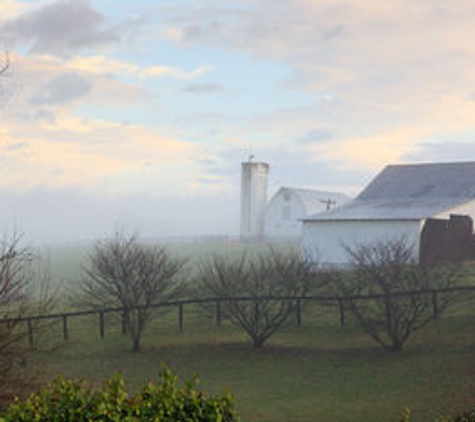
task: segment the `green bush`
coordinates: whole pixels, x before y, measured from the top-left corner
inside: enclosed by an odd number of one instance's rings
[[[177,377],[164,367],[159,374],[159,380],[157,384],[150,382],[132,396],[126,392],[122,376],[118,373],[99,388],[95,388],[83,380],[67,380],[59,376],[46,388],[23,401],[16,399],[0,418],[0,422],[28,422],[32,421],[45,422],[63,422],[102,421],[115,422],[158,421],[162,422],[193,421],[233,422],[239,420],[234,405],[233,397],[228,393],[218,396],[208,396],[201,392],[195,390],[197,380],[187,382],[182,385]]]

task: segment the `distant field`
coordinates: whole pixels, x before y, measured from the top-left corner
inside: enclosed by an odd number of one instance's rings
[[[75,285],[81,276],[81,265],[87,265],[89,255],[93,247],[93,243],[86,245],[45,247],[40,250],[41,256],[49,262],[53,287],[67,290]],[[270,247],[296,251],[298,250],[298,245],[293,243],[285,244],[263,245],[243,245],[236,242],[210,243],[212,242],[190,242],[188,243],[171,243],[163,245],[173,254],[179,257],[187,260],[188,275],[192,274],[192,269],[197,263],[210,257],[214,254],[225,254],[229,256],[236,256],[245,250],[251,253],[255,253],[259,251],[265,251]]]
[[[475,299],[459,305],[412,338],[403,353],[393,353],[382,350],[350,320],[341,328],[337,309],[310,304],[303,311],[303,326],[297,327],[294,317],[262,350],[253,349],[248,340],[240,331],[226,323],[219,327],[196,306],[185,307],[183,332],[178,329],[176,309],[160,314],[145,333],[142,353],[130,353],[129,339],[121,334],[119,324],[111,320],[107,322],[105,339],[99,339],[97,318],[83,317],[69,321],[70,340],[62,341],[62,328],[59,322],[48,331],[48,338],[44,338],[39,352],[32,355],[26,370],[31,374],[38,373],[47,378],[60,374],[70,377],[83,376],[98,382],[120,370],[132,389],[153,378],[163,362],[186,379],[196,372],[201,380],[201,387],[211,391],[232,390],[244,422],[336,421],[371,422],[398,421],[401,408],[407,406],[413,409],[413,422],[431,421],[440,414],[452,415],[460,410],[471,408],[475,403]],[[79,277],[81,260],[87,255],[87,247],[50,251],[52,274],[70,281]],[[240,245],[205,245],[187,244],[182,246],[172,245],[173,252],[200,259],[217,250],[232,254],[240,251]]]

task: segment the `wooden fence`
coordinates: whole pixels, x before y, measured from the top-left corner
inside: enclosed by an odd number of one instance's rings
[[[69,339],[68,319],[88,315],[98,315],[100,339],[105,337],[105,315],[111,313],[122,313],[122,330],[124,334],[126,330],[125,322],[126,312],[133,310],[176,307],[177,311],[177,322],[179,330],[183,330],[184,316],[184,306],[196,305],[215,304],[215,323],[219,326],[222,321],[222,302],[253,302],[257,304],[262,301],[296,301],[296,322],[299,327],[302,323],[302,303],[307,302],[319,302],[327,304],[332,303],[338,308],[340,325],[345,325],[346,318],[345,311],[347,303],[360,300],[388,299],[388,295],[382,294],[375,295],[333,296],[323,296],[317,295],[296,297],[290,296],[233,297],[188,299],[153,304],[148,306],[140,306],[129,308],[118,307],[39,315],[16,318],[0,319],[0,324],[26,323],[30,348],[34,346],[34,322],[42,320],[62,320],[62,334],[65,341]],[[391,293],[390,297],[412,297],[420,295],[429,295],[431,299],[433,318],[437,319],[439,315],[439,302],[438,297],[442,294],[468,292],[475,291],[475,286],[460,286],[440,289],[433,289]]]

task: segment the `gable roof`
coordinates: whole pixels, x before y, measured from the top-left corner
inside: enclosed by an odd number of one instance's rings
[[[419,220],[438,214],[475,199],[475,162],[459,162],[457,163],[443,163],[396,165],[388,165],[373,180],[354,200],[332,210],[313,215],[305,219],[306,221],[327,220]]]
[[[287,192],[296,197],[297,197],[303,206],[305,211],[305,215],[307,216],[322,210],[325,206],[325,201],[330,200],[335,202],[337,206],[345,203],[351,198],[343,193],[320,190],[316,190],[304,188],[297,188],[281,186],[269,202],[269,206],[274,198],[285,192]]]

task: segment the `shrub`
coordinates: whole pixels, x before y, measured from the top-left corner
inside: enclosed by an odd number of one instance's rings
[[[362,243],[345,247],[351,266],[351,271],[343,271],[334,273],[335,285],[349,309],[366,333],[379,344],[389,351],[400,351],[410,337],[440,315],[457,298],[452,295],[438,294],[436,302],[429,290],[434,289],[443,289],[455,286],[461,274],[461,266],[445,264],[423,264],[415,261],[413,248],[405,236],[401,237],[389,238],[366,244]],[[437,312],[434,312],[434,302],[437,303]],[[365,300],[360,298],[366,296]]]
[[[316,265],[301,259],[300,255],[296,253],[287,253],[270,248],[267,252],[251,255],[245,252],[235,258],[231,258],[223,255],[215,255],[210,261],[201,261],[194,285],[198,286],[203,295],[219,300],[222,317],[227,319],[234,325],[244,330],[251,339],[254,347],[261,348],[269,338],[279,330],[291,314],[296,312],[299,302],[299,298],[305,297],[311,289],[323,285],[325,281],[320,277],[316,270]]]
[[[23,401],[16,399],[0,418],[0,422],[25,422],[36,421],[40,422],[87,421],[125,422],[146,421],[174,422],[179,421],[196,421],[231,422],[239,420],[234,405],[233,397],[228,393],[222,395],[210,396],[196,390],[197,379],[181,384],[179,378],[163,367],[159,374],[159,383],[150,382],[141,388],[137,393],[130,395],[126,392],[122,376],[118,373],[99,388],[95,388],[83,380],[67,380],[59,376],[46,388]]]
[[[132,350],[138,352],[141,348],[141,339],[147,325],[156,314],[152,305],[169,301],[181,292],[181,282],[179,276],[185,262],[169,254],[165,247],[141,243],[137,235],[118,232],[111,238],[96,242],[93,250],[89,257],[89,264],[83,267],[84,276],[80,283],[81,293],[79,303],[96,309],[120,307],[124,309],[124,320],[126,329],[132,341]]]

